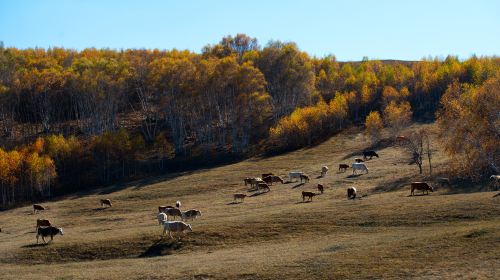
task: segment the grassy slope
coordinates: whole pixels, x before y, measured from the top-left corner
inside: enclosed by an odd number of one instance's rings
[[[346,173],[338,173],[336,167],[340,162],[350,163],[357,153],[367,147],[362,135],[355,128],[335,137],[316,147],[265,159],[252,159],[227,166],[141,182],[127,187],[102,189],[100,193],[77,196],[45,204],[51,209],[42,214],[32,215],[28,206],[0,213],[0,269],[2,279],[36,278],[85,279],[165,279],[215,279],[338,278],[493,278],[500,273],[500,197],[488,192],[450,194],[448,190],[440,189],[428,196],[409,197],[408,182],[421,179],[400,149],[390,146],[377,149],[382,157],[368,162],[369,174],[353,177]],[[161,204],[172,204],[177,200],[182,200],[184,208],[199,208],[204,215],[192,223],[194,231],[177,243],[159,236],[161,230],[155,219],[156,207]],[[270,171],[284,175],[291,170],[302,170],[312,175],[313,181],[304,185],[293,183],[272,186],[272,192],[247,198],[243,204],[232,204],[232,193],[246,191],[242,178]],[[40,216],[65,229],[65,236],[57,236],[55,242],[47,246],[35,246],[34,223]],[[313,203],[301,203],[300,191],[313,190],[319,181],[327,186],[325,194],[315,197]],[[356,186],[364,198],[350,202],[345,197],[346,186]],[[444,172],[447,159],[438,151],[435,155],[436,172]],[[102,210],[97,203],[102,196],[113,200],[113,208]],[[317,178],[321,165],[331,166],[326,178]]]

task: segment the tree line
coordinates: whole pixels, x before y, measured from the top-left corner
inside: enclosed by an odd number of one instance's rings
[[[500,59],[496,57],[472,57],[464,61],[452,56],[442,59],[424,59],[416,62],[365,60],[358,62],[338,62],[334,56],[311,57],[291,42],[271,41],[262,48],[255,39],[243,34],[224,37],[219,43],[205,46],[200,53],[178,50],[138,49],[116,50],[91,48],[80,51],[61,48],[39,49],[21,49],[0,47],[0,144],[4,153],[20,153],[1,157],[14,166],[1,174],[0,182],[2,189],[16,188],[29,200],[51,195],[44,191],[47,184],[63,192],[91,185],[102,185],[152,172],[164,172],[175,161],[193,162],[225,157],[236,158],[266,151],[281,151],[313,144],[353,123],[361,124],[373,112],[379,112],[395,130],[410,120],[433,120],[438,109],[446,106],[440,99],[454,85],[478,88],[499,74]],[[55,175],[47,171],[45,181],[32,183],[26,177],[28,153],[33,150],[49,165],[55,166]],[[52,152],[56,137],[66,152]],[[37,142],[44,141],[42,150],[28,149]],[[2,204],[12,203],[2,190]]]

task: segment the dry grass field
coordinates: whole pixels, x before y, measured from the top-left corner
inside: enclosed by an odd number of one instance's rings
[[[381,157],[366,162],[370,173],[357,176],[336,171],[339,163],[348,163],[369,145],[360,130],[350,129],[315,147],[268,158],[255,158],[226,166],[151,179],[122,186],[115,186],[89,193],[75,195],[44,203],[49,209],[43,213],[33,215],[31,206],[0,212],[0,279],[381,279],[498,279],[500,272],[500,197],[489,191],[474,191],[479,187],[441,188],[429,195],[409,196],[409,182],[428,179],[419,175],[416,165],[408,165],[409,159],[400,148],[387,144],[375,148]],[[193,231],[177,242],[160,237],[161,229],[155,219],[158,205],[173,205],[177,199],[183,202],[183,209],[194,208],[202,211],[203,216],[192,222]],[[261,194],[250,192],[244,203],[233,204],[232,193],[248,191],[242,182],[245,176],[258,176],[265,171],[286,176],[290,170],[301,170],[311,175],[312,180],[307,184],[292,183],[272,185],[270,192]],[[54,242],[48,245],[36,245],[35,220],[43,217],[64,228],[64,236],[56,236]],[[436,174],[445,173],[448,160],[436,146],[434,163]],[[314,197],[312,202],[302,203],[302,190],[316,191],[318,182],[326,186],[325,194]],[[347,200],[346,188],[355,185],[362,199]],[[113,208],[100,209],[99,198],[110,198],[113,202]],[[321,165],[328,165],[331,171],[323,178],[319,178]]]

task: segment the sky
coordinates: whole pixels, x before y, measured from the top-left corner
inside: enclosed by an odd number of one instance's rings
[[[342,1],[312,0],[303,1],[263,0],[240,1],[236,0],[207,1],[197,0],[130,1],[124,0],[0,0],[0,39],[6,47],[33,48],[65,47],[80,50],[89,47],[119,49],[133,48],[186,49],[199,53],[204,45],[218,43],[222,37],[242,33],[258,39],[260,45],[265,46],[269,40],[292,41],[302,50],[313,56],[335,55],[339,61],[361,60],[365,56],[371,59],[391,59],[416,60],[426,57],[444,57],[457,54],[462,60],[474,54],[479,56],[500,54],[500,0],[472,0],[468,1],[428,0],[405,1],[401,0],[346,0]]]

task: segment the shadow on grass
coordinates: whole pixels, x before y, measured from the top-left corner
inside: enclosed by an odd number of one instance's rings
[[[265,192],[258,192],[254,193],[251,195],[249,196],[251,197],[260,196],[261,195],[269,193],[267,192],[269,191]]]
[[[356,178],[364,174],[352,174],[350,175],[349,175],[345,178]]]
[[[378,142],[372,145],[361,150],[355,151],[351,153],[348,154],[341,159],[345,160],[348,159],[354,156],[363,156],[363,151],[372,150],[377,150],[384,149],[390,147],[394,145],[393,140],[393,138],[385,138],[383,139],[382,139]]]
[[[181,249],[183,247],[183,243],[182,242],[170,241],[166,243],[162,242],[164,241],[163,237],[155,242],[148,248],[142,253],[137,257],[141,258],[156,257],[165,255],[169,255],[173,251]]]
[[[21,246],[21,248],[35,248],[48,246],[51,243],[40,243],[36,244],[36,243],[34,244],[30,244]]]
[[[500,196],[500,192],[496,194],[492,197],[496,197]]]
[[[226,204],[227,205],[235,205],[243,203],[243,201],[238,201],[240,202],[234,201]]]
[[[304,201],[301,201],[294,203],[297,204],[312,203],[312,200],[308,200]]]
[[[291,188],[294,189],[302,186],[306,184],[304,183],[300,183],[296,185]]]
[[[411,181],[411,177],[402,177],[393,181],[387,182],[382,185],[378,185],[371,191],[374,192],[372,193],[397,191],[409,185]]]

